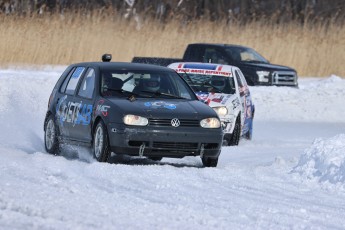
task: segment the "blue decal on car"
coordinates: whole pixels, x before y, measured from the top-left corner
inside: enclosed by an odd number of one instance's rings
[[[89,104],[84,104],[81,102],[74,102],[68,101],[70,102],[66,103],[67,96],[63,96],[59,101],[56,108],[56,115],[59,122],[62,127],[64,123],[64,122],[71,123],[74,125],[89,125],[91,121],[91,117],[93,108],[93,105]]]
[[[156,101],[154,102],[145,102],[144,104],[146,107],[157,108],[155,109],[160,108],[165,108],[171,110],[172,110],[176,109],[176,105],[171,103],[169,103],[162,101]]]
[[[79,110],[77,116],[77,118],[74,123],[75,124],[89,125],[91,121],[91,117],[93,106],[89,104],[80,104],[79,106]]]
[[[197,69],[212,70],[216,70],[217,66],[218,65],[212,64],[202,64],[192,63],[190,64],[186,64],[185,63],[184,68]]]

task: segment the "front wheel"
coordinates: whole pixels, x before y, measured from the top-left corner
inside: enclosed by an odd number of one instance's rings
[[[110,148],[109,146],[108,135],[104,124],[101,120],[97,125],[95,129],[93,140],[93,149],[94,157],[100,162],[106,162],[108,159],[110,155]]]
[[[55,155],[59,153],[59,144],[57,128],[55,123],[53,115],[49,115],[49,116],[47,119],[45,127],[45,134],[44,136],[45,148],[48,153],[55,154]]]
[[[234,129],[232,135],[228,138],[227,143],[228,146],[237,146],[239,143],[241,132],[241,123],[239,119],[236,119],[236,121]]]
[[[216,167],[218,163],[218,158],[213,158],[205,157],[200,158],[202,159],[202,164],[203,162],[204,167]]]

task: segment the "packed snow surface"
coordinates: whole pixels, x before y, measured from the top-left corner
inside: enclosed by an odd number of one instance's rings
[[[43,123],[50,94],[64,67],[54,67],[37,70],[26,68],[0,69],[0,229],[272,229],[345,229],[345,79],[335,76],[324,78],[300,78],[299,88],[277,87],[250,87],[256,108],[253,141],[242,140],[237,147],[223,147],[217,168],[203,168],[199,157],[188,157],[181,159],[164,158],[160,163],[146,159],[112,156],[111,163],[97,163],[88,149],[66,146],[61,156],[53,156],[45,153],[43,141]]]

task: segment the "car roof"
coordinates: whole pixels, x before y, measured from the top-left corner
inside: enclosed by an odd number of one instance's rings
[[[102,70],[113,69],[126,70],[130,70],[149,71],[169,71],[167,72],[174,71],[169,68],[161,66],[149,64],[134,63],[124,62],[83,62],[81,63],[77,63],[70,65],[73,66],[88,66],[97,67]]]
[[[175,69],[175,71],[179,72],[183,72],[210,75],[217,75],[229,77],[232,77],[232,69],[237,68],[235,69],[239,69],[237,67],[229,65],[219,64],[209,63],[189,62],[179,62],[177,63],[173,63],[168,66],[170,68]]]

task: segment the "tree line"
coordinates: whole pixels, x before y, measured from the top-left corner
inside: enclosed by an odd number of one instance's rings
[[[108,14],[117,13],[122,15],[127,18],[135,16],[144,19],[153,19],[165,23],[172,19],[176,19],[187,22],[197,19],[205,19],[213,21],[221,20],[232,21],[237,21],[243,23],[255,20],[270,20],[277,23],[287,23],[292,21],[296,21],[301,23],[317,21],[329,21],[341,23],[345,22],[345,0],[0,0],[0,13],[6,15],[37,15],[57,13],[62,14],[69,12],[87,12],[96,11],[102,14]]]

